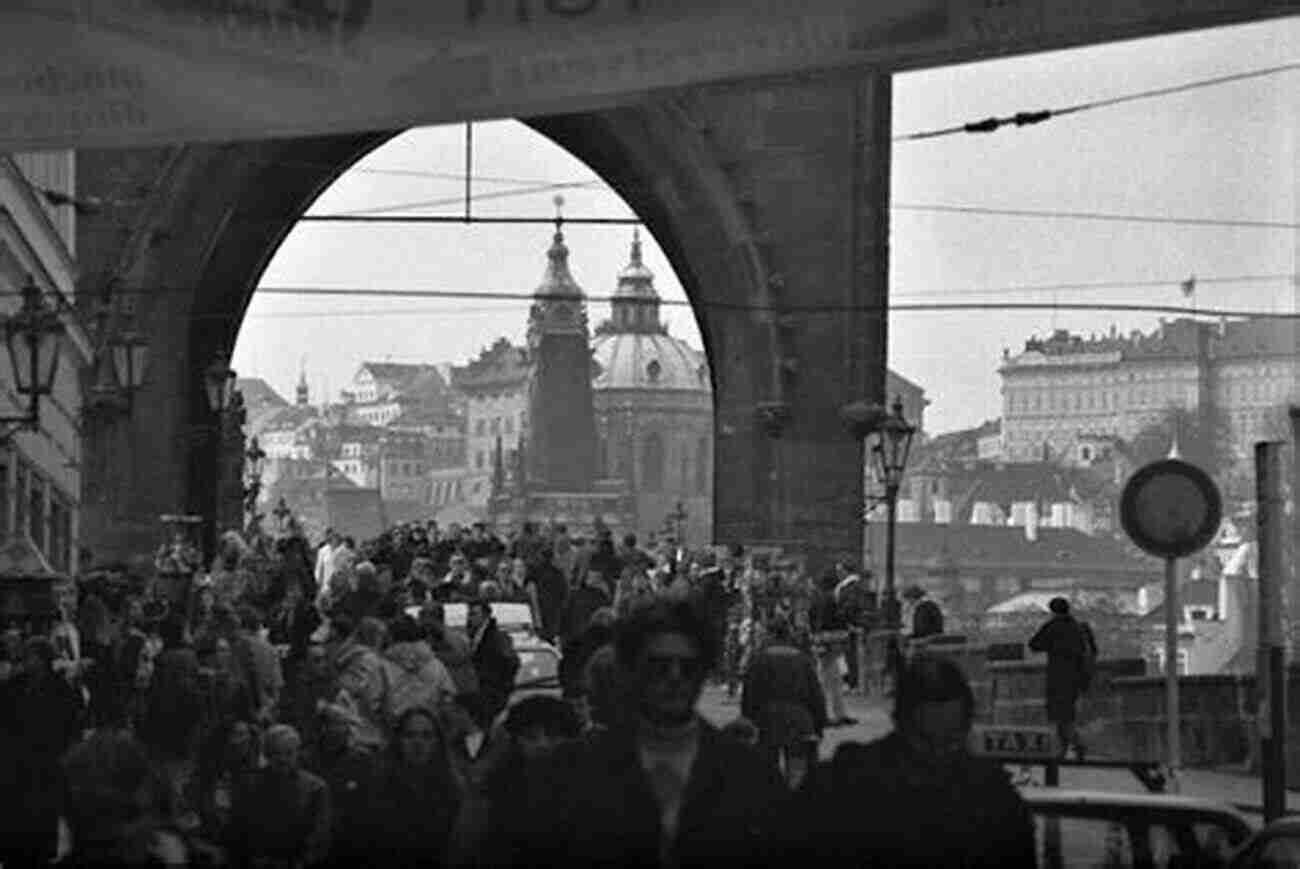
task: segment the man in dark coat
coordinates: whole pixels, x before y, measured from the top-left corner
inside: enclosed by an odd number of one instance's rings
[[[480,692],[476,720],[480,728],[487,732],[495,719],[506,706],[513,689],[520,662],[510,637],[499,629],[491,613],[490,602],[481,599],[472,601],[468,606],[467,625],[471,640],[471,654],[478,680]]]
[[[1081,758],[1086,750],[1079,740],[1076,727],[1076,708],[1078,699],[1085,687],[1085,665],[1088,648],[1083,628],[1070,612],[1069,600],[1057,596],[1049,602],[1052,617],[1041,626],[1028,643],[1030,650],[1047,654],[1046,690],[1046,717],[1056,726],[1060,742],[1060,750],[1064,755],[1072,745]]]
[[[969,755],[967,743],[974,711],[974,696],[959,666],[945,658],[921,656],[901,671],[895,693],[894,732],[869,744],[851,742],[841,745],[832,759],[814,774],[803,806],[804,820],[796,825],[818,865],[901,867],[1035,867],[1035,836],[1032,814],[999,764]]]
[[[786,796],[779,776],[750,748],[726,737],[698,715],[697,706],[704,683],[718,652],[706,619],[685,602],[658,601],[633,613],[620,627],[615,643],[618,666],[626,675],[628,713],[608,729],[595,731],[581,741],[557,748],[549,770],[535,778],[530,810],[516,813],[514,829],[494,840],[509,852],[492,855],[493,866],[523,860],[543,866],[664,866],[777,865],[777,837],[782,825],[779,815]]]

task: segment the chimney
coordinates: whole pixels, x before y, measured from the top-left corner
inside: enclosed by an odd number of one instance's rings
[[[1028,542],[1036,542],[1038,538],[1038,508],[1036,502],[1029,502],[1025,512],[1025,537]]]

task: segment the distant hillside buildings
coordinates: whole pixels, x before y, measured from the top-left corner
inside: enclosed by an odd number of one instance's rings
[[[1018,355],[1005,350],[1001,367],[1003,407],[1001,445],[1007,461],[1032,461],[1046,456],[1089,461],[1100,443],[1116,438],[1129,442],[1146,427],[1160,423],[1172,407],[1182,409],[1218,428],[1236,464],[1250,461],[1252,444],[1258,440],[1288,437],[1287,406],[1300,402],[1300,322],[1279,320],[1223,320],[1216,324],[1185,318],[1164,322],[1149,334],[1082,336],[1059,330],[1046,339],[1030,339]]]

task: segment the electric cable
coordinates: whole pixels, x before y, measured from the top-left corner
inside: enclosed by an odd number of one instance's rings
[[[1300,61],[1170,86],[1084,102],[1060,108],[1023,111],[1004,117],[992,117],[947,127],[893,136],[892,141],[920,141],[960,134],[982,134],[991,133],[1008,126],[1024,127],[1041,123],[1051,119],[1131,102],[1168,96],[1200,89],[1256,78],[1275,75],[1300,69]]]

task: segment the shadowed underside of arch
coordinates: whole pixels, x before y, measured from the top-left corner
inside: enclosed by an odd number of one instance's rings
[[[856,552],[860,539],[861,451],[839,424],[836,408],[855,398],[878,396],[883,372],[884,206],[887,196],[888,80],[842,73],[724,86],[608,111],[530,119],[526,123],[585,161],[627,201],[659,241],[693,302],[714,375],[716,426],[715,526],[719,540],[810,542],[816,549]],[[212,516],[220,499],[238,499],[240,456],[224,449],[202,386],[202,370],[220,349],[230,350],[261,273],[302,212],[348,167],[400,131],[176,148],[81,152],[79,189],[120,206],[79,224],[82,267],[78,291],[84,299],[110,292],[133,303],[138,324],[151,336],[153,364],[133,418],[88,419],[85,432],[83,536],[96,558],[119,557],[157,545],[159,514],[181,510]],[[839,305],[866,301],[862,311],[841,310],[834,316],[798,313],[819,300]],[[886,144],[881,154],[863,157],[876,139]]]

